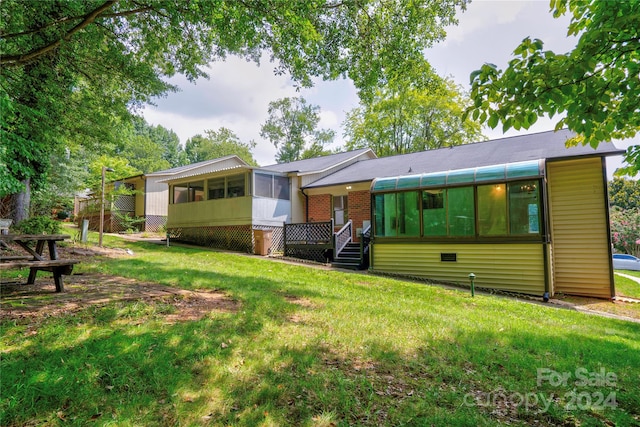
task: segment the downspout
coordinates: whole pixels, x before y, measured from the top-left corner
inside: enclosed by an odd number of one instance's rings
[[[609,205],[608,186],[606,168],[606,157],[601,157],[603,180],[604,200],[607,240],[608,251],[609,271],[611,299],[615,299],[615,288],[613,264],[612,255],[613,255],[611,237],[611,222],[610,218]]]
[[[308,223],[309,221],[309,197],[305,192],[305,188],[301,188],[301,192],[305,197],[305,222]]]
[[[548,302],[549,298],[553,296],[551,280],[553,280],[549,256],[549,252],[552,239],[550,234],[551,230],[550,218],[548,182],[546,173],[547,169],[545,160],[543,174],[542,174],[540,194],[541,202],[541,231],[543,238],[543,255],[544,277],[544,288],[543,301]]]

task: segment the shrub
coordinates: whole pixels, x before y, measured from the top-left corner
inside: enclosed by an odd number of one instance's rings
[[[60,233],[60,223],[48,216],[35,216],[17,223],[14,228],[25,234],[56,234]]]
[[[611,238],[613,246],[617,252],[631,254],[636,256],[640,256],[640,209],[629,209],[625,210],[614,208],[611,211]]]

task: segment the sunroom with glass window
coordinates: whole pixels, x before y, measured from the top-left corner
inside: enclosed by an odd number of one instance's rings
[[[482,283],[490,283],[491,287],[542,295],[549,288],[546,266],[548,254],[546,232],[544,194],[544,161],[536,160],[467,169],[376,179],[372,183],[373,238],[372,265],[375,270],[414,275],[455,282],[473,272]]]

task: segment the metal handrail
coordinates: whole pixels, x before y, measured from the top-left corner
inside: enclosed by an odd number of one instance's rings
[[[370,224],[361,232],[360,237],[360,257],[361,263],[363,263],[365,259],[365,255],[368,255],[368,248],[371,238],[370,240],[371,232],[371,224]]]
[[[335,243],[335,252],[334,257],[337,257],[347,244],[352,241],[352,220],[348,220],[348,222],[334,235]]]

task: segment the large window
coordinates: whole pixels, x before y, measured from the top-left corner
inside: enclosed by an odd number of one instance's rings
[[[289,201],[290,197],[289,178],[285,176],[281,176],[263,173],[255,173],[255,195],[260,197],[275,198]]]
[[[198,181],[190,183],[177,185],[173,186],[173,203],[177,204],[204,200],[204,181]]]
[[[457,188],[451,188],[446,190],[447,194],[447,202],[448,236],[466,237],[475,235],[474,191],[473,187],[459,187]]]
[[[241,197],[245,195],[245,188],[246,174],[241,174],[225,177],[218,177],[207,180],[208,196],[208,200],[217,199]]]
[[[541,212],[539,192],[539,179],[515,182],[445,188],[426,189],[421,191],[402,191],[374,194],[374,232],[376,237],[413,237],[436,238],[489,238],[531,235],[541,236]]]
[[[197,182],[189,183],[189,202],[200,201],[204,201],[204,181],[199,181]]]
[[[172,188],[174,188],[173,197],[173,203],[175,204],[184,203],[188,202],[188,187],[183,185],[177,185]]]
[[[434,190],[425,190],[422,194],[422,209],[424,233],[425,236],[447,236],[447,219],[445,205],[445,190],[439,189]]]
[[[536,234],[540,233],[540,211],[538,181],[527,181],[525,182],[509,183],[509,219],[510,233],[514,235]]]
[[[236,175],[227,177],[227,198],[241,197],[245,195],[245,173],[240,175]]]
[[[420,213],[419,198],[420,196],[418,192],[403,192],[397,193],[380,194],[375,196],[375,224],[378,236],[409,236],[420,237]]]
[[[397,220],[398,236],[420,236],[420,221],[419,192],[414,191],[412,192],[408,192],[398,193],[397,200]]]
[[[480,236],[496,236],[507,235],[507,192],[505,184],[497,184],[493,185],[485,185],[477,187],[478,207],[478,231]]]
[[[374,218],[376,234],[378,236],[397,236],[396,193],[388,193],[386,194],[379,194],[375,196],[375,201]]]
[[[208,188],[208,200],[216,199],[220,199],[225,197],[225,177],[219,177],[217,178],[213,178],[208,180],[207,184]]]
[[[205,188],[205,181],[197,181],[173,186],[173,203],[175,204],[236,197],[240,197],[245,195],[246,181],[246,174],[240,174],[227,177],[217,177],[206,180],[206,191]]]

